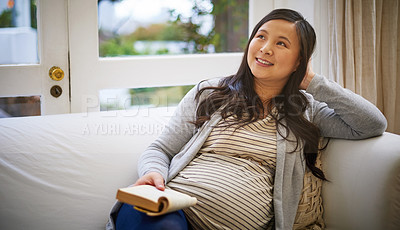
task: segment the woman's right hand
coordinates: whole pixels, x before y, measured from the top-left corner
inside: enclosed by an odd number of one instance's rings
[[[158,189],[162,191],[166,190],[165,189],[164,180],[161,174],[157,172],[151,172],[147,174],[146,174],[137,180],[135,184],[133,184],[133,186],[142,185],[152,185],[156,187]]]

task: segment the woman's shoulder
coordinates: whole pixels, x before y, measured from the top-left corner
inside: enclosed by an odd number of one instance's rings
[[[312,97],[314,96],[304,90],[300,90],[300,91],[306,98],[309,104],[313,104],[315,101],[314,97]]]
[[[203,90],[209,87],[210,88],[217,87],[221,84],[219,83],[225,78],[223,77],[214,77],[216,78],[211,78],[203,80],[199,82],[187,93],[183,99],[186,100],[190,100],[190,101],[194,100],[194,98],[198,97],[201,99],[205,98],[206,97],[211,93],[211,90]],[[200,94],[198,93],[201,92]]]
[[[215,78],[211,78],[203,80],[197,84],[197,86],[199,89],[207,87],[215,87],[219,86],[220,82],[226,77],[213,77]]]

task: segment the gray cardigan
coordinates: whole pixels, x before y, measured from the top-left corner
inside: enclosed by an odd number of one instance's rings
[[[309,106],[305,112],[304,116],[319,127],[322,137],[353,139],[362,139],[383,134],[387,125],[385,117],[374,105],[361,97],[320,75],[316,75],[310,83],[304,95],[309,99]],[[172,117],[160,136],[150,145],[140,157],[138,165],[139,177],[151,172],[159,172],[167,183],[177,175],[195,156],[205,141],[212,129],[221,119],[220,113],[215,113],[203,126],[198,129],[190,122],[195,120],[197,104],[194,98],[199,88],[218,85],[219,79],[212,79],[199,84],[186,94],[178,106],[173,117]],[[301,146],[294,153],[290,153],[295,149],[296,144],[285,140],[277,133],[277,153],[273,200],[274,204],[275,224],[276,229],[292,229],[294,222],[302,189],[304,173],[306,168]],[[111,217],[118,211],[121,204],[117,203],[113,208]],[[110,219],[106,229],[113,229],[114,218]],[[210,93],[206,90],[201,96],[200,101]],[[280,125],[280,132],[285,136],[286,130]],[[295,140],[291,132],[288,139]]]

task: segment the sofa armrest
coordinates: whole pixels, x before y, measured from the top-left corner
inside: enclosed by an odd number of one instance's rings
[[[328,145],[327,149],[322,153],[322,159],[323,169],[329,181],[324,183],[322,192],[324,211],[324,218],[328,229],[394,229],[395,226],[400,227],[400,136],[389,133],[385,133],[381,136],[363,140],[348,140],[332,139]]]

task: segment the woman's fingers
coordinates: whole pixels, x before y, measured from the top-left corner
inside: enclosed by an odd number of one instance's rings
[[[156,172],[151,172],[147,174],[138,179],[134,185],[133,183],[133,186],[142,185],[150,185],[154,186],[158,189],[162,191],[165,190],[164,180],[161,174],[160,174]]]

